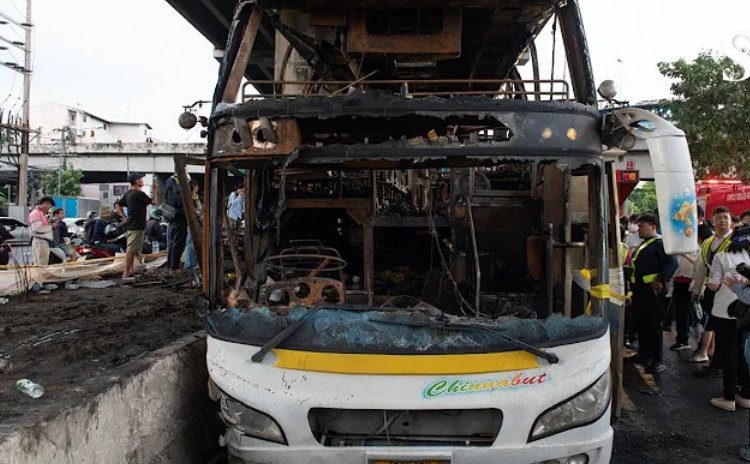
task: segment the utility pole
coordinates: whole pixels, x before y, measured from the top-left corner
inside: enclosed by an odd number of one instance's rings
[[[26,20],[24,49],[25,53],[25,60],[23,76],[23,83],[24,87],[23,96],[23,108],[22,125],[25,130],[22,135],[23,140],[19,160],[18,199],[18,206],[27,206],[28,188],[28,161],[30,146],[30,93],[32,70],[32,58],[31,54],[32,40],[32,0],[26,0]]]
[[[66,147],[65,143],[66,135],[69,129],[66,125],[61,131],[61,150],[59,159],[58,176],[58,186],[57,191],[58,195],[62,195],[61,189],[62,175],[64,161],[66,154]]]

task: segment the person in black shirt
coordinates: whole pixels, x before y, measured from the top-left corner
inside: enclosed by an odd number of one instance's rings
[[[666,314],[666,283],[670,281],[678,266],[677,259],[665,253],[661,237],[657,235],[658,221],[656,214],[646,213],[638,218],[639,237],[644,240],[635,250],[631,259],[632,272],[630,281],[633,294],[632,306],[636,321],[639,344],[639,353],[627,360],[631,362],[645,364],[649,373],[662,373],[666,368],[662,362],[663,338],[661,324]]]
[[[177,179],[176,175],[172,175],[166,182],[165,199],[164,197],[165,209],[169,208],[172,214],[167,218],[169,225],[167,230],[168,268],[171,272],[177,271],[180,267],[181,258],[186,247],[187,233],[187,221],[182,201],[180,185]]]
[[[161,225],[162,215],[161,211],[157,208],[152,208],[149,216],[150,216],[146,224],[145,235],[144,252],[150,253],[154,252],[153,244],[155,242],[159,243],[159,249],[163,251],[166,247],[166,240],[164,232]]]
[[[157,188],[155,181],[152,186],[152,196],[150,197],[141,190],[144,184],[143,179],[144,175],[139,173],[132,173],[128,179],[131,184],[131,188],[116,204],[117,213],[124,217],[123,207],[127,207],[127,220],[126,224],[127,248],[125,268],[123,274],[123,279],[129,279],[133,277],[134,273],[134,262],[135,256],[140,256],[142,252],[146,225],[146,214],[147,206],[155,203]]]
[[[71,259],[77,259],[78,256],[74,248],[66,243],[65,239],[73,236],[73,234],[68,231],[67,225],[64,220],[64,211],[60,208],[58,208],[53,211],[53,221],[59,225],[53,230],[54,243],[55,247],[63,251],[66,256]],[[51,252],[53,252],[51,248]]]

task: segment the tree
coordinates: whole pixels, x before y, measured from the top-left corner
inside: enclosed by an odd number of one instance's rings
[[[655,186],[655,182],[641,182],[631,193],[628,197],[628,201],[630,204],[629,210],[631,214],[639,214],[647,212],[655,212],[657,208],[657,199]]]
[[[724,71],[730,74],[740,75],[741,68],[727,57],[721,57],[713,52],[702,52],[694,61],[688,62],[684,59],[669,63],[661,62],[658,66],[661,74],[675,80],[670,88],[676,99],[667,102],[675,123],[686,132],[697,176],[738,176],[750,181],[750,126],[747,121],[750,110],[750,79],[739,82],[724,81]]]
[[[44,193],[49,194],[72,196],[79,196],[82,192],[80,183],[83,178],[83,172],[74,168],[67,168],[58,173],[56,172],[45,173],[42,177],[42,187]]]

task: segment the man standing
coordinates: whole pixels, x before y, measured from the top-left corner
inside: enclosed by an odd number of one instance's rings
[[[56,225],[50,223],[48,216],[50,210],[55,204],[53,198],[46,196],[41,198],[33,211],[29,214],[28,219],[30,226],[32,238],[31,246],[33,263],[37,265],[45,265],[49,264],[50,244],[54,240],[53,231]]]
[[[169,223],[167,231],[168,265],[169,272],[176,272],[179,268],[182,255],[185,249],[187,237],[187,222],[182,201],[180,187],[176,175],[172,175],[166,182],[166,189],[164,203],[163,214]]]
[[[713,259],[715,255],[726,250],[731,243],[732,236],[731,219],[731,213],[729,209],[723,206],[719,206],[713,211],[712,221],[715,227],[715,233],[702,243],[693,278],[693,292],[692,297],[693,301],[700,301],[702,292],[703,296],[701,303],[704,313],[708,315],[708,321],[705,326],[705,330],[698,348],[692,358],[691,362],[704,362],[709,361],[709,356],[713,354],[715,342],[711,318],[711,314],[715,292],[708,288],[704,289]],[[693,373],[698,377],[718,375],[720,371],[717,362],[712,361],[710,365]]]
[[[125,268],[123,274],[123,279],[129,279],[133,277],[134,273],[134,262],[135,256],[140,256],[142,251],[145,233],[146,221],[146,210],[148,205],[156,203],[157,187],[155,181],[152,186],[152,195],[150,199],[141,189],[144,184],[143,179],[144,175],[139,173],[132,173],[128,179],[131,184],[131,188],[115,205],[118,214],[124,215],[123,208],[127,206],[127,219],[126,226],[127,247]]]
[[[245,193],[244,189],[241,185],[231,193],[227,202],[227,216],[229,221],[229,225],[233,230],[237,231],[244,216],[245,204]]]
[[[638,217],[639,236],[643,241],[634,252],[631,261],[633,270],[630,281],[633,294],[633,309],[636,315],[639,345],[639,353],[628,360],[632,362],[646,364],[649,373],[661,373],[667,368],[662,362],[663,335],[661,325],[666,313],[666,283],[670,281],[678,265],[676,258],[665,253],[661,237],[657,234],[658,220],[655,214],[647,213]]]

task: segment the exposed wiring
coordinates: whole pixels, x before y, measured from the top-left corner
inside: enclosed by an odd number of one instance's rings
[[[477,315],[478,313],[462,294],[457,283],[454,278],[445,258],[439,241],[439,237],[435,223],[434,216],[431,207],[431,197],[426,201],[427,205],[426,209],[429,231],[435,242],[444,276],[448,278],[453,287],[453,293],[456,299],[460,309],[463,315],[467,316],[472,313]],[[465,311],[469,308],[469,312]]]

